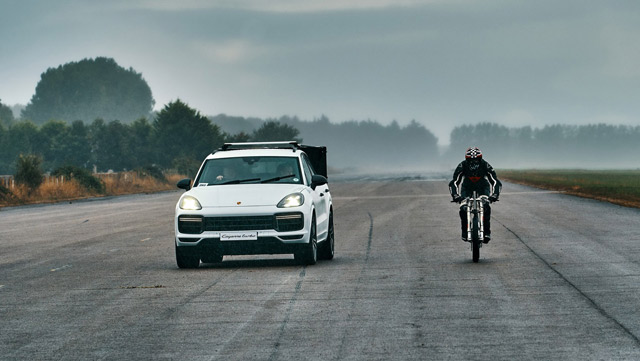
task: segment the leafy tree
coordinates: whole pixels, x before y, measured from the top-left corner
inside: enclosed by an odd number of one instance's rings
[[[78,62],[71,62],[54,68],[50,68],[42,74],[31,101],[22,112],[22,117],[40,124],[50,119],[77,120],[89,121],[98,118],[130,122],[140,117],[149,115],[153,107],[154,103],[150,88],[140,73],[131,68],[127,70],[119,66],[112,58],[99,57],[94,59],[84,59]]]
[[[20,121],[15,123],[6,131],[3,142],[5,151],[0,154],[2,161],[6,167],[2,173],[9,174],[14,172],[16,163],[15,161],[19,154],[34,154],[40,152],[42,141],[38,129],[31,121]]]
[[[43,183],[43,172],[41,168],[42,160],[40,157],[32,154],[26,155],[20,154],[17,161],[17,171],[14,177],[17,184],[25,185],[32,190],[37,188]]]
[[[11,108],[3,104],[2,103],[0,99],[0,127],[5,126],[10,126],[14,121],[13,110],[12,112]]]
[[[251,137],[252,141],[260,142],[273,141],[284,141],[295,140],[302,143],[302,138],[298,138],[299,134],[299,130],[292,126],[275,121],[267,121],[259,128],[254,131]]]
[[[196,159],[195,157],[183,156],[179,156],[174,158],[171,165],[171,168],[175,169],[178,174],[185,175],[189,177],[195,177],[196,174],[202,162],[202,159]]]
[[[96,118],[89,127],[88,132],[88,136],[91,149],[91,161],[95,167],[102,167],[103,165],[102,155],[108,152],[108,149],[104,135],[106,131],[106,125],[104,120],[100,118]]]
[[[5,157],[8,155],[9,151],[7,148],[7,143],[6,136],[7,132],[4,127],[0,123],[0,174],[7,174],[5,173],[9,167],[8,166],[8,159]]]
[[[244,142],[250,142],[252,138],[250,137],[252,136],[244,132],[239,132],[239,133],[231,135],[227,134],[225,134],[225,142],[233,143]]]
[[[231,116],[224,114],[220,114],[210,118],[213,124],[217,125],[228,134],[235,134],[242,133],[249,134],[253,131],[261,126],[264,122],[264,120],[259,118],[247,118],[236,116]]]
[[[91,153],[91,146],[90,146],[88,129],[82,121],[78,120],[72,122],[68,132],[66,147],[67,152],[64,158],[64,163],[70,165],[86,168],[90,167]]]
[[[42,141],[42,142],[38,144],[38,153],[42,154],[44,162],[44,169],[52,169],[63,163],[68,153],[69,129],[65,122],[50,120],[41,126],[39,131]]]
[[[213,125],[207,117],[203,116],[197,111],[178,99],[166,105],[158,114],[153,124],[154,133],[157,152],[157,164],[166,168],[172,166],[174,159],[188,158],[200,162],[204,157],[222,145],[224,138],[217,125]]]
[[[146,118],[139,118],[129,126],[130,130],[129,135],[130,139],[129,150],[133,157],[136,165],[148,167],[154,163],[154,158],[155,150],[153,147],[153,128]]]
[[[104,171],[111,169],[117,171],[128,169],[132,169],[135,165],[135,155],[129,151],[131,142],[130,138],[131,134],[128,126],[116,120],[106,123],[101,119],[97,119],[90,125],[90,132],[93,161],[99,170]]]
[[[10,115],[6,113],[5,106],[0,102],[0,174],[4,174],[5,169],[7,169],[7,160],[5,157],[8,152],[6,141],[6,135],[5,124],[8,123],[8,119],[4,120]],[[13,115],[11,112],[11,123],[13,120]]]
[[[37,148],[37,153],[42,155],[44,161],[43,166],[47,170],[51,170],[64,165],[72,165],[80,167],[88,167],[91,154],[91,150],[87,136],[87,130],[83,122],[78,120],[73,122],[70,126],[66,122],[50,120],[41,126],[39,132],[41,141]]]

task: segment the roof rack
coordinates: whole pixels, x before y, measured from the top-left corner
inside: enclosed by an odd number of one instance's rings
[[[276,142],[256,142],[234,143],[224,143],[222,147],[218,150],[221,151],[235,150],[250,149],[292,149],[294,152],[301,149],[297,141],[278,141]]]

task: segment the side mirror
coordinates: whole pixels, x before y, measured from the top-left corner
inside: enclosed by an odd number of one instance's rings
[[[186,178],[181,180],[177,183],[177,187],[183,189],[187,190],[187,191],[191,189],[191,180],[190,178]]]
[[[327,184],[328,182],[327,178],[321,175],[313,175],[311,181],[311,188],[315,190],[316,187],[322,185]]]

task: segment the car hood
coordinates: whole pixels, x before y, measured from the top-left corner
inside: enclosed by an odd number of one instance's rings
[[[218,207],[240,207],[263,206],[275,206],[286,196],[293,193],[302,192],[305,187],[301,185],[283,184],[249,184],[245,185],[227,185],[196,187],[185,193],[197,198],[203,208]]]

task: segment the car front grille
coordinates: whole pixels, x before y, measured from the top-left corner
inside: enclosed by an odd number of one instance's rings
[[[281,213],[276,215],[264,216],[235,216],[213,217],[189,216],[184,215],[179,217],[178,222],[178,228],[181,233],[190,234],[199,234],[205,231],[223,232],[228,231],[238,231],[275,230],[279,232],[287,232],[300,230],[304,228],[304,217],[302,213]]]
[[[204,231],[241,231],[258,230],[275,229],[273,216],[234,216],[230,217],[205,217]]]

